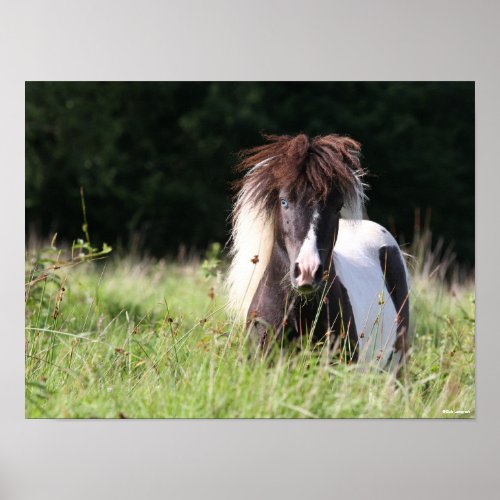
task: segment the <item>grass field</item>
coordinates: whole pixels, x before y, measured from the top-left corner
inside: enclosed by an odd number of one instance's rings
[[[213,267],[211,260],[203,266],[195,260],[180,263],[107,255],[98,260],[64,257],[58,250],[49,248],[27,251],[26,293],[26,416],[30,418],[263,418],[268,417],[301,418],[380,418],[420,417],[427,418],[468,418],[475,417],[474,286],[471,281],[444,287],[432,259],[418,253],[412,277],[411,304],[415,333],[406,381],[398,381],[390,374],[373,368],[362,373],[356,366],[334,363],[327,351],[319,346],[306,346],[299,350],[263,359],[253,357],[241,328],[231,323],[223,309],[225,299],[222,273],[212,273],[206,278],[204,271]],[[85,254],[85,245],[80,241],[80,251]]]

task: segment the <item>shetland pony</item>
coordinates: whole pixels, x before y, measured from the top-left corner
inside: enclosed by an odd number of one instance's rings
[[[237,317],[245,321],[259,345],[266,346],[283,335],[292,336],[309,335],[316,341],[326,340],[339,351],[347,362],[359,360],[376,361],[379,366],[399,368],[404,361],[408,343],[409,311],[407,270],[399,247],[387,230],[374,222],[361,219],[365,196],[364,171],[360,163],[360,144],[352,139],[332,134],[311,139],[302,134],[295,136],[266,136],[266,144],[244,151],[237,169],[246,173],[236,186],[238,191],[233,209],[232,260],[228,275],[229,305]]]

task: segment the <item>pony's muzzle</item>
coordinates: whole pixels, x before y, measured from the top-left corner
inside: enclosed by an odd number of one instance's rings
[[[311,259],[295,262],[294,271],[293,275],[296,287],[306,289],[316,288],[316,287],[321,281],[323,273],[323,267],[319,259]]]

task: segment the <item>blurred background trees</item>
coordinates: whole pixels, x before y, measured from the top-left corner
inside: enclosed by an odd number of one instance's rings
[[[438,236],[453,245],[460,261],[472,267],[474,262],[474,82],[395,82],[269,83],[168,82],[164,83],[30,82],[26,84],[26,229],[46,237],[56,231],[67,241],[81,236],[80,186],[84,187],[90,231],[95,242],[120,243],[126,248],[134,235],[140,235],[144,250],[157,255],[176,254],[180,246],[201,251],[212,241],[224,242],[228,239],[231,198],[229,187],[239,150],[262,143],[260,133],[291,134],[302,132],[312,135],[332,133],[346,134],[363,143],[364,166],[371,172],[368,211],[370,218],[387,226],[402,243],[413,237],[416,210],[429,221],[436,241]]]

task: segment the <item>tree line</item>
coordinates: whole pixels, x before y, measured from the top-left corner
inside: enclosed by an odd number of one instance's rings
[[[262,143],[261,133],[319,135],[333,133],[348,135],[362,143],[363,165],[369,170],[368,217],[385,225],[402,241],[410,241],[413,235],[416,211],[429,220],[435,241],[439,236],[453,246],[461,262],[474,264],[474,82],[468,82],[129,82],[27,82],[26,87],[26,231],[34,230],[43,235],[57,232],[70,240],[81,236],[80,188],[84,187],[89,225],[94,239],[127,246],[135,235],[140,235],[144,248],[156,255],[175,254],[180,245],[202,251],[212,241],[224,242],[228,239],[231,202],[230,182],[235,178],[232,170],[239,150]]]

